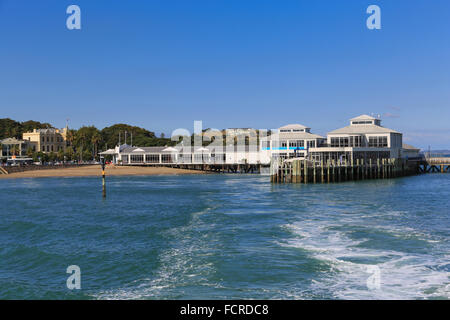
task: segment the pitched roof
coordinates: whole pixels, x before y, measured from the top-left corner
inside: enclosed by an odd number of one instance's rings
[[[153,153],[151,152],[158,153],[163,153],[165,152],[161,151],[167,147],[135,147],[127,146],[120,150],[121,153],[125,153],[138,152]]]
[[[268,137],[268,139],[274,140],[275,139],[286,139],[290,140],[297,139],[301,140],[302,139],[324,139],[326,138],[319,135],[308,132],[281,132],[279,133],[275,133]]]
[[[296,129],[300,130],[305,129],[309,129],[311,128],[300,124],[289,124],[284,126],[283,126],[278,129],[281,130],[289,130]]]
[[[377,119],[373,117],[365,114],[358,116],[354,118],[350,119],[351,121],[364,120],[375,120]]]
[[[116,154],[115,149],[109,149],[105,151],[98,153],[101,155],[111,155]]]
[[[411,145],[403,143],[402,147],[403,149],[412,150],[416,150],[420,151],[420,148],[417,148]]]
[[[382,133],[400,133],[396,131],[395,130],[372,124],[368,124],[364,125],[351,125],[338,129],[332,131],[327,134],[361,134]]]
[[[2,140],[0,140],[0,143],[6,145],[10,145],[23,143],[26,141],[22,140],[19,140],[15,138],[6,138]]]

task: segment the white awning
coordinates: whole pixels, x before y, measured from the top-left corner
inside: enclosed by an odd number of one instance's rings
[[[117,154],[114,149],[109,149],[103,152],[98,153],[101,155],[113,155]]]

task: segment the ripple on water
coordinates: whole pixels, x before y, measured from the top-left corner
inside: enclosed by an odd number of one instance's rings
[[[402,179],[322,185],[271,185],[266,177],[247,175],[201,175],[203,176],[108,177],[107,199],[102,199],[99,180],[95,178],[59,178],[0,180],[2,209],[0,216],[0,298],[69,299],[175,299],[224,298],[245,299],[257,298],[294,299],[449,299],[450,223],[449,211],[450,179],[441,175],[427,175]],[[82,271],[82,291],[69,293],[65,286],[67,265],[78,264]],[[369,266],[379,266],[381,285],[380,290],[369,290],[366,285]]]

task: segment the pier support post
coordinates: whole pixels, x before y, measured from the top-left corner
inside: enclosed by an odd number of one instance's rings
[[[328,159],[327,162],[327,182],[330,183],[330,159]]]
[[[377,178],[380,178],[381,174],[380,176],[380,160],[378,157],[377,162]]]
[[[367,175],[366,166],[365,159],[361,159],[361,172],[362,170],[361,179],[363,180],[367,179]]]
[[[317,169],[316,171],[317,167],[316,169],[316,163],[315,161],[311,164],[313,164],[313,182],[314,184],[318,181],[316,179],[316,175]]]
[[[355,172],[354,168],[355,170],[354,165],[354,160],[352,156],[351,165],[351,179],[354,180],[355,180],[355,174],[354,170]]]
[[[308,182],[309,177],[308,174],[308,166],[306,158],[304,161],[304,183],[307,184]]]
[[[335,167],[335,161],[333,158],[332,163],[332,172],[333,182],[336,182],[336,178]]]
[[[323,183],[325,182],[324,175],[324,162],[325,161],[321,160],[321,182]]]
[[[356,180],[359,180],[360,178],[360,159],[357,159],[356,162],[356,168],[357,166],[356,170],[357,172],[356,176]]]

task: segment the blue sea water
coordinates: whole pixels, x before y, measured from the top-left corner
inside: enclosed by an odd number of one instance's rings
[[[450,174],[430,174],[398,179],[310,185],[271,185],[267,176],[251,175],[224,175],[109,177],[107,181],[107,198],[102,200],[101,181],[96,177],[0,179],[0,298],[9,299],[450,299]],[[68,265],[78,265],[81,270],[81,290],[69,290],[66,286]],[[367,281],[373,274],[374,267],[379,271],[379,287],[367,286]]]

